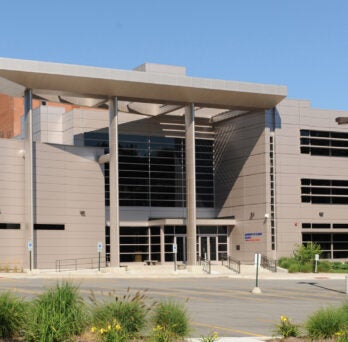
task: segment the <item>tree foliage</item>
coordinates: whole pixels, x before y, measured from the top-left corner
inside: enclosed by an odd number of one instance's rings
[[[305,245],[296,245],[296,247],[293,253],[295,259],[299,264],[303,265],[310,262],[314,259],[316,254],[320,255],[321,253],[321,247],[319,244],[315,243],[308,243]]]

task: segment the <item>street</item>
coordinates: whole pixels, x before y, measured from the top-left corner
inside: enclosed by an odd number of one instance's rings
[[[328,279],[294,280],[290,279],[284,280],[265,279],[260,282],[261,294],[252,294],[251,291],[255,285],[254,279],[233,279],[227,278],[190,278],[168,279],[164,278],[148,279],[89,278],[83,279],[73,279],[74,283],[80,286],[81,294],[87,299],[92,291],[98,299],[105,300],[126,294],[128,289],[132,294],[138,291],[146,291],[149,301],[158,300],[174,299],[185,303],[193,326],[192,336],[197,337],[216,331],[222,336],[272,336],[272,332],[281,315],[285,315],[296,323],[302,324],[310,314],[321,307],[331,305],[341,305],[346,299],[344,279]],[[47,287],[53,286],[57,283],[56,279],[23,278],[19,279],[0,278],[0,290],[8,290],[15,291],[20,296],[32,298],[40,293]]]

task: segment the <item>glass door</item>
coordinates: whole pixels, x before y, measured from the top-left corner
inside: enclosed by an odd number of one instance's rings
[[[198,239],[199,247],[199,254],[201,259],[205,259],[213,261],[217,261],[217,237],[215,236],[204,236],[200,235]]]
[[[186,263],[186,236],[182,235],[176,235],[174,238],[174,243],[176,243],[177,247],[177,261],[182,261],[180,262]]]

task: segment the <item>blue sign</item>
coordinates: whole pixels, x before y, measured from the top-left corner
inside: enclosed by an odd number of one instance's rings
[[[246,242],[260,241],[262,236],[262,232],[254,232],[250,233],[246,233],[244,234],[244,238]]]

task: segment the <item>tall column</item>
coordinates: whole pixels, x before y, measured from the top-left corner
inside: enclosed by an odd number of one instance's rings
[[[24,122],[25,144],[25,241],[25,252],[28,248],[28,243],[31,242],[32,246],[32,250],[29,257],[25,259],[25,264],[28,269],[30,266],[35,269],[34,260],[34,253],[36,253],[36,247],[37,247],[34,243],[34,195],[33,172],[33,140],[32,117],[32,89],[27,89],[24,94]]]
[[[164,225],[160,226],[160,260],[161,264],[164,264],[165,262],[165,240]]]
[[[187,242],[187,265],[196,265],[196,181],[195,158],[195,113],[194,104],[191,104],[185,108],[185,146],[186,156],[185,160],[186,170],[186,220]]]
[[[119,215],[119,186],[118,171],[119,167],[118,162],[118,102],[116,97],[115,97],[109,101],[109,151],[110,155],[109,166],[109,180],[110,188],[109,192],[110,196],[110,263],[111,267],[120,267],[120,238]]]

